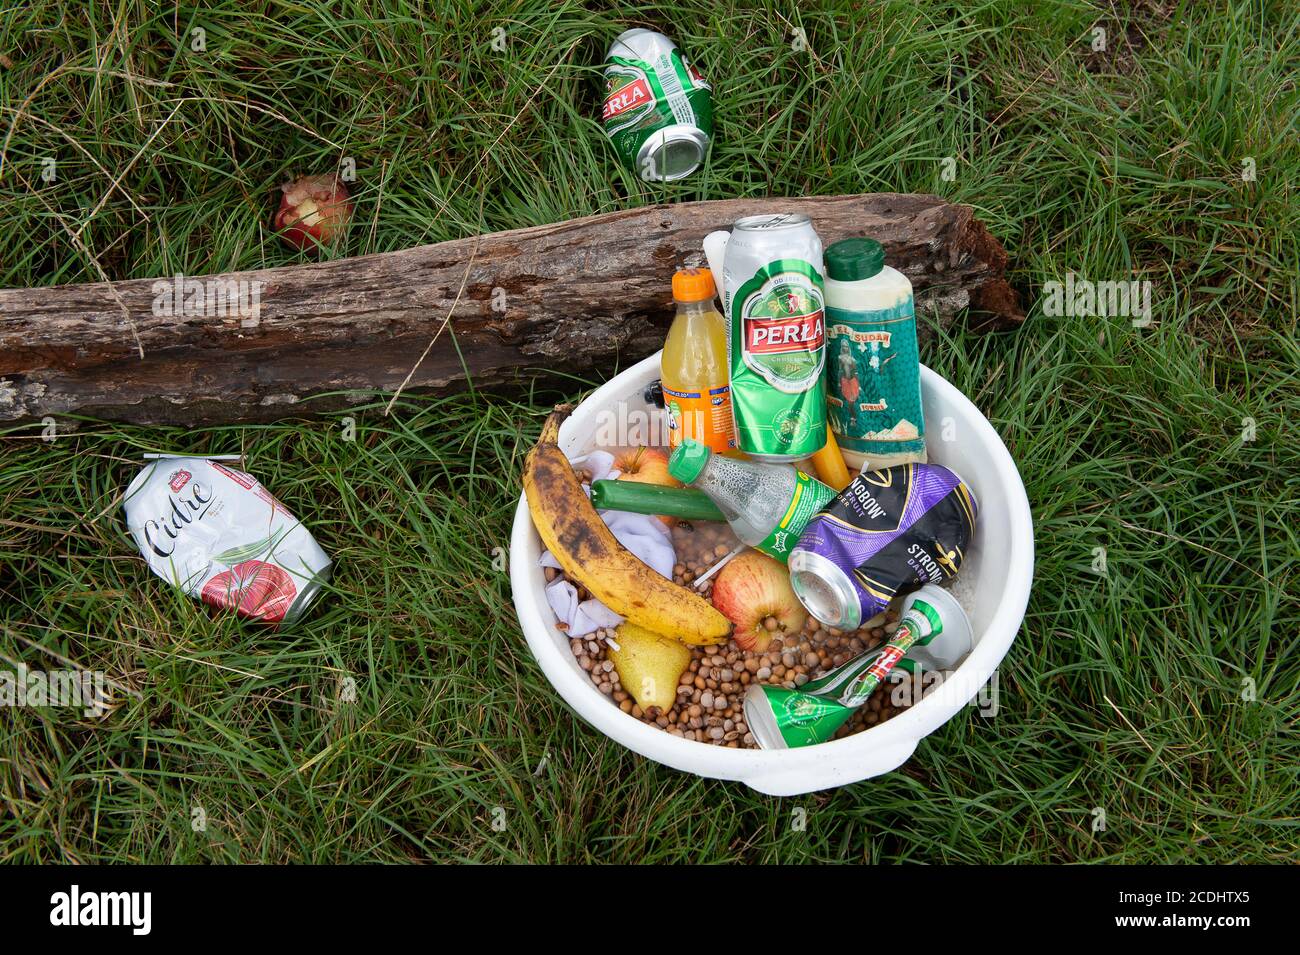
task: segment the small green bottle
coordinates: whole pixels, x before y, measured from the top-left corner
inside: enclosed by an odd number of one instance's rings
[[[716,504],[738,539],[784,563],[809,520],[835,496],[835,491],[791,465],[735,459],[711,452],[705,445],[688,438],[672,452],[669,461],[669,473],[684,484],[702,491]]]

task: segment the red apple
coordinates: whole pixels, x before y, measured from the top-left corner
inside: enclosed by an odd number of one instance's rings
[[[665,451],[645,446],[638,446],[621,451],[615,456],[614,467],[622,471],[617,479],[677,488],[682,487],[681,483],[671,476],[668,469],[668,455]],[[677,518],[659,514],[660,520],[670,527],[677,523]]]
[[[302,177],[282,186],[281,202],[273,223],[275,228],[289,244],[302,251],[313,251],[331,244],[346,228],[354,211],[346,187],[335,175],[320,175]]]
[[[621,471],[619,479],[672,487],[682,486],[668,471],[668,454],[662,449],[650,448],[644,445],[627,449],[615,455],[614,466]]]
[[[801,632],[807,620],[807,614],[793,591],[786,566],[766,554],[751,549],[735,557],[718,572],[712,591],[712,602],[735,626],[734,639],[740,648],[747,651],[764,652],[775,636]]]

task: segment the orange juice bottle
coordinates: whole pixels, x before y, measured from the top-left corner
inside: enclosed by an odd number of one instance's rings
[[[672,284],[677,313],[666,339],[661,359],[661,379],[669,426],[669,447],[676,448],[688,437],[719,453],[735,452],[736,446],[730,396],[728,354],[725,321],[714,305],[716,287],[709,269],[688,268],[676,271]]]

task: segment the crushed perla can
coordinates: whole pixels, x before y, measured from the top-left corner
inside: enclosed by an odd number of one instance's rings
[[[752,682],[744,698],[744,719],[763,749],[795,748],[825,742],[864,704],[896,666],[905,665],[907,658],[926,669],[945,670],[956,666],[974,647],[972,623],[956,598],[949,591],[928,583],[905,599],[899,626],[889,641],[875,651],[868,651],[797,689]]]
[[[123,508],[129,531],[152,572],[191,596],[251,619],[278,624],[290,623],[302,616],[329,578],[332,562],[301,522],[253,477],[214,458],[162,456],[145,464],[124,493]],[[239,456],[220,456],[227,461]]]
[[[703,165],[713,131],[712,88],[666,35],[639,27],[622,32],[608,49],[604,71],[606,87],[602,111],[602,124],[622,162],[645,181],[676,181],[693,173]]]

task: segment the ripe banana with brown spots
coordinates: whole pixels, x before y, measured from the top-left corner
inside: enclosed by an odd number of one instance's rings
[[[569,577],[578,582],[606,606],[640,627],[696,645],[710,645],[725,642],[732,627],[728,619],[702,597],[658,574],[620,544],[591,505],[558,442],[560,425],[573,408],[560,404],[547,419],[537,445],[529,451],[524,465],[523,482],[530,513],[543,543],[557,559]]]

